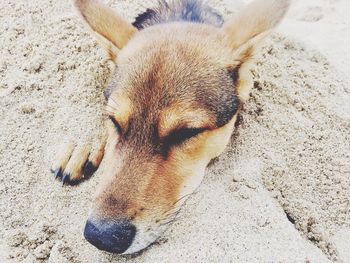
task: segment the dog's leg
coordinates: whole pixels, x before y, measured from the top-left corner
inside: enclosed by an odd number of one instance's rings
[[[73,185],[78,183],[84,180],[89,178],[98,168],[103,158],[106,141],[106,137],[104,134],[93,147],[89,143],[82,146],[76,146],[72,143],[70,143],[64,147],[62,151],[58,154],[52,166],[51,170],[56,178],[60,179],[64,185],[65,183]]]

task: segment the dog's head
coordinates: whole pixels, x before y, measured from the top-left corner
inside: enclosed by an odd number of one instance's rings
[[[288,8],[288,1],[279,0],[255,1],[219,28],[205,24],[178,22],[156,25],[139,31],[107,6],[92,0],[77,0],[76,5],[82,16],[117,65],[114,75],[107,90],[107,110],[110,118],[107,122],[108,138],[105,155],[105,165],[101,178],[102,182],[85,229],[85,237],[98,248],[117,253],[133,253],[141,250],[155,241],[166,229],[177,213],[181,205],[200,183],[207,165],[211,159],[219,155],[224,149],[230,137],[240,106],[248,97],[251,84],[251,78],[247,66],[258,44],[282,18]]]

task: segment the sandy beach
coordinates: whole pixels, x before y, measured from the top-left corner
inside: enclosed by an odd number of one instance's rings
[[[225,152],[209,166],[202,184],[186,203],[174,223],[158,242],[138,256],[117,256],[100,251],[85,241],[83,230],[94,193],[100,179],[99,172],[78,186],[63,186],[53,179],[49,169],[56,152],[65,142],[74,141],[80,144],[94,139],[102,128],[104,99],[103,92],[112,71],[106,55],[81,22],[70,1],[24,0],[1,0],[0,6],[0,144],[0,262],[42,263],[147,262],[350,262],[350,2],[346,0],[294,0],[287,17],[258,53],[253,67],[254,85],[250,99],[245,105],[235,131]],[[105,2],[116,9],[130,21],[139,13],[157,2],[150,0],[110,0]],[[209,0],[207,2],[226,18],[251,1]]]

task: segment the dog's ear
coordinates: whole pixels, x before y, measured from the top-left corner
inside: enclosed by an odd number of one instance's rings
[[[89,26],[95,34],[99,42],[109,53],[114,60],[119,49],[123,48],[130,39],[138,30],[128,22],[111,8],[105,5],[97,0],[74,0],[74,3],[78,11],[81,15],[83,19]]]
[[[241,60],[244,61],[248,60],[258,45],[271,31],[281,21],[288,9],[290,4],[290,0],[255,0],[244,8],[238,14],[234,16],[225,23],[222,28],[227,35],[229,44],[238,54]]]

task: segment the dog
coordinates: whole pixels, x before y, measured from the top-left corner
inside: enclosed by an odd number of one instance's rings
[[[79,149],[70,144],[57,159],[51,171],[65,183],[74,184],[89,176],[96,170],[103,159],[105,164],[101,173],[101,183],[85,226],[84,235],[89,242],[99,249],[118,254],[131,254],[141,251],[157,240],[175,218],[181,206],[202,180],[208,163],[223,152],[235,127],[235,122],[243,104],[249,97],[252,81],[249,68],[254,54],[263,40],[282,19],[289,8],[289,0],[255,0],[225,22],[215,11],[199,0],[176,0],[169,2],[159,1],[158,6],[139,15],[132,24],[106,5],[96,0],[75,0],[75,6],[82,19],[106,51],[110,60],[117,64],[106,92],[106,137],[93,152],[89,144]]]

